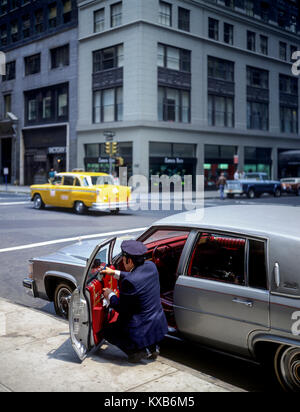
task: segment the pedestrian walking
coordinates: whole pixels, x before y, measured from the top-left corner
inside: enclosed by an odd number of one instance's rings
[[[225,199],[225,197],[224,193],[225,187],[227,180],[224,173],[222,172],[218,180],[217,185],[220,191],[220,199],[223,200]]]

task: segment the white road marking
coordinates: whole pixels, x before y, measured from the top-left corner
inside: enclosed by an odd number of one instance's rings
[[[145,231],[148,228],[135,228],[137,229],[128,230],[124,230],[115,232],[101,233],[90,235],[77,236],[77,237],[63,239],[59,239],[50,241],[31,244],[24,245],[13,247],[2,249],[0,249],[0,253],[10,252],[15,251],[28,249],[51,245],[55,244],[66,243],[84,240],[98,238],[104,238],[113,236],[117,235],[128,234]]]
[[[0,201],[0,206],[6,206],[21,205],[28,204],[31,202],[29,201],[25,201],[21,202],[11,202],[1,203]]]

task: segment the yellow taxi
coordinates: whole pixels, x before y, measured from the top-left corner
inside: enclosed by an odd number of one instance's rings
[[[35,209],[42,209],[47,205],[66,208],[73,208],[77,214],[82,214],[87,210],[101,211],[108,210],[113,214],[119,213],[120,209],[126,209],[130,206],[131,192],[131,188],[126,186],[121,186],[116,184],[114,178],[110,175],[101,173],[73,172],[67,173],[58,173],[48,184],[36,185],[31,186],[31,198]]]

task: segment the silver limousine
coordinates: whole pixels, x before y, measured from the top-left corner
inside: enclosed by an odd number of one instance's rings
[[[267,363],[271,360],[278,380],[286,390],[300,392],[300,209],[293,207],[271,206],[230,206],[205,209],[204,218],[195,211],[172,216],[157,222],[138,238],[148,247],[148,259],[155,262],[160,274],[162,303],[168,320],[170,336],[203,344],[212,348]],[[101,292],[105,281],[96,270],[104,262],[122,270],[122,260],[119,253],[120,240],[115,238],[107,240],[91,251],[95,244],[91,242],[74,245],[48,257],[32,260],[32,272],[29,278],[24,280],[24,287],[35,296],[55,302],[57,310],[67,315],[69,301],[69,317],[71,337],[76,354],[83,360],[89,351],[101,341],[101,326],[106,315],[112,318],[111,311],[104,307]]]

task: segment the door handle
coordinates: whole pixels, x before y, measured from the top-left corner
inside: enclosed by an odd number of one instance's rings
[[[253,306],[253,302],[248,300],[238,299],[240,298],[234,298],[233,301],[233,303],[236,303],[244,305],[250,308],[254,307]]]

